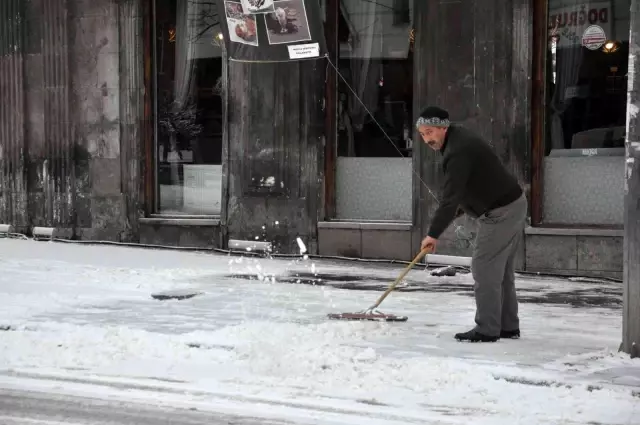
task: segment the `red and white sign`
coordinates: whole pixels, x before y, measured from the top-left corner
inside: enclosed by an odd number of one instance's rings
[[[605,32],[600,26],[596,25],[590,25],[584,32],[582,38],[582,45],[590,50],[596,50],[602,47],[607,40]]]
[[[578,3],[575,5],[550,9],[548,25],[549,35],[557,37],[557,48],[568,47],[582,44],[582,37],[589,27],[594,26],[600,27],[605,33],[611,35],[613,15],[611,8],[611,1],[600,1],[598,2],[586,2],[582,4]]]

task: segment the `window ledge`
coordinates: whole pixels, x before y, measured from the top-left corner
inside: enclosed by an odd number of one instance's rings
[[[530,235],[553,236],[589,236],[612,237],[624,237],[624,229],[605,229],[583,228],[560,228],[538,227],[528,227],[525,228],[525,234]]]
[[[140,224],[159,225],[184,226],[220,226],[220,219],[204,218],[175,218],[143,217],[139,219]]]
[[[199,220],[206,219],[215,219],[220,220],[220,215],[203,215],[181,214],[172,214],[164,213],[162,214],[150,214],[149,217],[144,217],[147,218],[172,219],[195,219]]]
[[[322,221],[318,223],[318,229],[340,229],[363,230],[381,230],[404,231],[412,231],[412,224],[409,222],[370,222],[348,221]]]

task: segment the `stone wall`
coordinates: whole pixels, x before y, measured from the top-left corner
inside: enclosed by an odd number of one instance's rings
[[[0,59],[0,67],[13,72],[0,72],[0,101],[13,112],[0,116],[0,155],[11,158],[10,163],[3,161],[0,201],[0,222],[13,224],[24,231],[31,226],[57,227],[61,235],[86,239],[131,240],[136,238],[141,192],[141,137],[144,88],[143,69],[143,10],[141,0],[5,0],[0,11],[0,24],[10,25],[17,41],[16,47],[6,45]]]

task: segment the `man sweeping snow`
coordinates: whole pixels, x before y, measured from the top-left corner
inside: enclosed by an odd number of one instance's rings
[[[474,289],[476,304],[475,327],[470,331],[456,334],[455,339],[476,342],[494,342],[501,338],[516,338],[520,337],[518,307],[515,285],[515,264],[516,250],[523,233],[527,211],[527,201],[522,189],[514,176],[510,174],[489,145],[480,136],[458,125],[451,125],[448,112],[440,108],[431,106],[423,110],[416,124],[417,129],[426,144],[443,155],[443,169],[445,176],[443,196],[431,222],[427,235],[422,242],[422,249],[429,247],[434,251],[439,237],[457,216],[458,207],[465,213],[477,219],[479,226],[472,262],[472,275],[475,282]]]

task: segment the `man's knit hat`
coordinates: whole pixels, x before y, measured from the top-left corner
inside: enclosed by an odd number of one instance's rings
[[[434,106],[429,106],[422,110],[418,119],[416,123],[416,127],[422,126],[449,127],[451,123],[449,119],[449,113],[445,110],[441,108]]]

